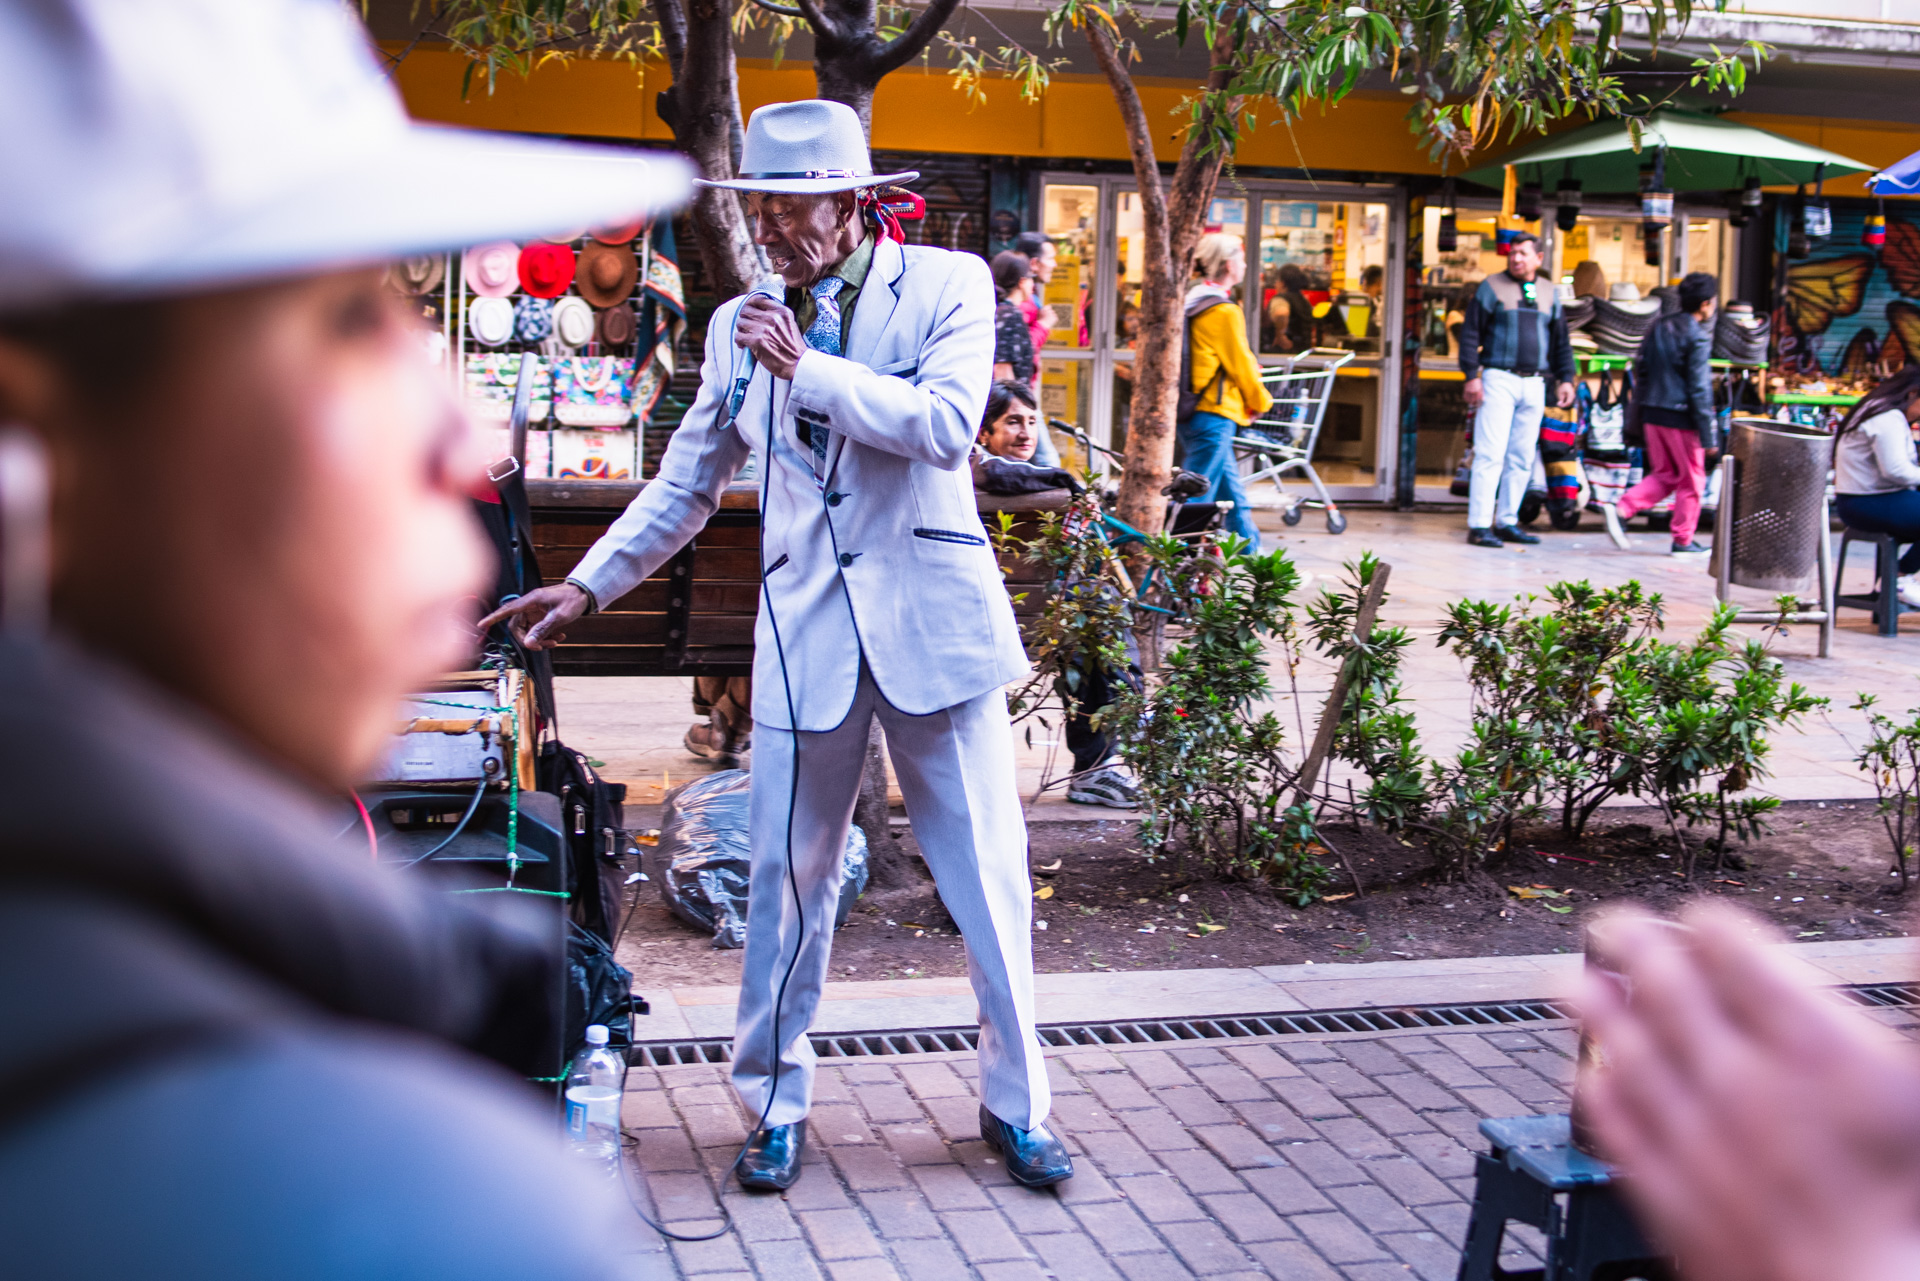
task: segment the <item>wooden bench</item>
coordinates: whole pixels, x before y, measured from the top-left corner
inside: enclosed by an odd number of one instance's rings
[[[720,506],[692,542],[634,590],[568,628],[568,640],[552,651],[556,676],[748,675],[751,670],[759,588],[760,528],[757,486],[734,486],[723,493]],[[647,482],[528,480],[527,487],[533,522],[532,541],[544,582],[562,581]],[[1065,507],[1066,491],[1007,498],[975,494],[982,519],[992,527],[998,511],[1014,512],[1014,531],[1029,538],[1039,529],[1040,513]],[[1014,609],[1023,624],[1040,610],[1048,577],[1046,567],[1014,557],[1001,557],[1009,591],[1018,598]]]

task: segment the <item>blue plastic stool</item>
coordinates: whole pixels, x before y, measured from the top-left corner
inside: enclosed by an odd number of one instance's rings
[[[1654,1253],[1613,1186],[1614,1172],[1609,1165],[1572,1147],[1567,1115],[1481,1120],[1478,1130],[1490,1141],[1491,1153],[1476,1155],[1476,1188],[1457,1281],[1626,1281],[1630,1278],[1671,1281],[1672,1265]],[[1502,1269],[1498,1262],[1507,1222],[1519,1221],[1540,1229],[1547,1239],[1546,1267],[1515,1272]]]
[[[1898,615],[1913,610],[1899,599],[1897,583],[1900,548],[1898,540],[1892,535],[1862,531],[1843,525],[1841,542],[1835,570],[1834,605],[1872,610],[1880,636],[1898,636]],[[1847,554],[1851,543],[1857,541],[1876,547],[1876,585],[1872,595],[1840,595],[1840,580],[1845,571]]]

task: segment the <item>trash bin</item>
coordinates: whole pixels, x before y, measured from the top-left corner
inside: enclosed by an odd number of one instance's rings
[[[1735,418],[1731,423],[1727,451],[1722,460],[1711,569],[1716,578],[1716,599],[1728,603],[1732,585],[1799,596],[1811,583],[1819,600],[1814,609],[1803,599],[1782,621],[1820,623],[1819,656],[1829,656],[1833,624],[1832,552],[1826,491],[1833,453],[1833,436],[1813,429],[1767,419]],[[1741,609],[1736,621],[1763,622],[1780,618],[1778,609]]]

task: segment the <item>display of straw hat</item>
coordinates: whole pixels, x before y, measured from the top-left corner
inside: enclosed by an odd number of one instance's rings
[[[511,241],[498,241],[471,247],[463,253],[462,275],[467,288],[481,297],[508,297],[518,289],[517,263],[520,251],[519,245]]]
[[[559,300],[553,305],[552,322],[553,333],[559,342],[570,348],[579,348],[593,340],[596,332],[595,315],[592,308],[582,298],[570,296]]]
[[[445,254],[410,255],[390,265],[388,278],[401,291],[416,296],[426,294],[440,288],[445,279],[446,265]]]
[[[638,279],[638,261],[631,245],[612,245],[590,240],[580,253],[573,283],[583,298],[596,307],[605,308],[623,302],[630,297]]]
[[[646,219],[636,218],[622,223],[614,224],[593,229],[589,233],[594,240],[607,245],[622,245],[631,243],[637,238],[646,225]]]
[[[1761,365],[1767,363],[1770,333],[1770,316],[1756,315],[1750,304],[1734,303],[1723,310],[1716,320],[1712,352],[1713,357],[1742,365]]]
[[[482,346],[495,347],[505,344],[513,335],[515,318],[513,305],[502,297],[483,296],[470,302],[467,309],[467,325],[470,336]]]
[[[544,241],[525,246],[520,252],[517,265],[517,274],[522,290],[535,299],[552,299],[564,294],[572,283],[575,269],[575,253],[571,247]]]
[[[624,302],[597,313],[597,330],[599,342],[606,348],[623,348],[633,342],[637,331],[637,320],[633,308]]]

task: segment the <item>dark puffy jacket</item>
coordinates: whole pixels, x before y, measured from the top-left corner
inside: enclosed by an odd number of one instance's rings
[[[552,1029],[556,959],[528,905],[449,897],[370,864],[310,793],[251,758],[218,727],[127,673],[59,645],[0,640],[0,1011],[0,1270],[11,1276],[56,1279],[429,1278],[572,1278],[617,1268],[631,1245],[610,1189],[594,1189],[560,1149],[553,1108],[519,1079]]]
[[[1658,319],[1640,349],[1633,368],[1635,403],[1643,408],[1650,406],[1689,415],[1705,449],[1715,447],[1715,416],[1710,364],[1712,330],[1687,313],[1673,313]]]

